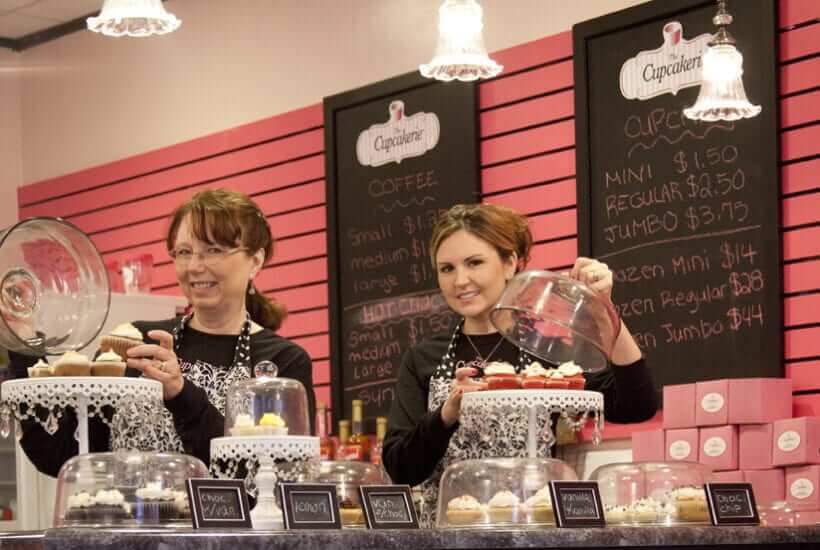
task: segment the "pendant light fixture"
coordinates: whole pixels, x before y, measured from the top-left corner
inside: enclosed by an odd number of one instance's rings
[[[726,28],[733,20],[727,9],[727,0],[718,0],[718,11],[712,21],[718,28],[703,57],[702,79],[700,91],[694,106],[683,110],[684,115],[689,119],[708,121],[730,121],[753,117],[761,113],[761,107],[750,103],[747,98],[742,80],[743,68],[742,70],[743,58],[735,46],[736,42]]]
[[[141,37],[170,33],[179,28],[182,22],[172,14],[166,11],[161,0],[104,0],[102,9],[98,17],[88,17],[87,26],[89,30],[109,36],[118,37],[122,36]]]
[[[499,74],[504,68],[488,57],[482,35],[483,24],[482,19],[483,15],[481,6],[474,0],[445,0],[439,9],[439,37],[435,55],[430,63],[420,65],[419,70],[424,77],[447,81],[457,79],[463,81],[472,81],[481,78],[490,78]]]

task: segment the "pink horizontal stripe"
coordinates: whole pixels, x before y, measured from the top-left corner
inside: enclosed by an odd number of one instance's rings
[[[481,162],[482,166],[546,152],[574,145],[575,133],[574,120],[568,120],[500,137],[487,139],[481,143]]]
[[[538,68],[505,78],[491,80],[481,84],[479,88],[479,108],[483,110],[511,102],[573,86],[573,64],[571,59],[556,64]]]
[[[535,183],[560,179],[575,176],[575,149],[554,153],[550,153],[527,159],[497,166],[482,169],[482,193],[493,193]]]

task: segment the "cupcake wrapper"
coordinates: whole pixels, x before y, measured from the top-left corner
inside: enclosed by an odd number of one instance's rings
[[[127,357],[127,350],[135,346],[142,344],[143,342],[127,338],[108,335],[102,338],[100,346],[100,351],[103,352],[112,351],[125,360]]]
[[[134,508],[135,517],[138,524],[156,524],[168,520],[177,519],[179,516],[179,512],[175,503],[166,501],[152,501],[138,500]]]

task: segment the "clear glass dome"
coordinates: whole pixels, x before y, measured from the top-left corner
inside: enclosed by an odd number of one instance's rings
[[[344,527],[365,527],[365,520],[359,490],[361,485],[379,485],[390,484],[390,480],[383,468],[369,463],[357,461],[321,461],[320,467],[316,482],[336,485],[340,508],[341,521]]]
[[[243,437],[251,436],[310,435],[310,426],[307,393],[301,382],[293,379],[276,377],[277,369],[271,362],[266,361],[256,365],[254,378],[241,381],[231,385],[226,394],[225,436]]]
[[[440,482],[437,511],[437,527],[483,527],[516,525],[516,527],[539,526],[554,524],[554,514],[549,489],[549,482],[555,480],[577,480],[577,475],[571,467],[562,461],[555,459],[521,458],[496,458],[459,461],[449,466],[443,474]]]
[[[0,344],[3,348],[30,355],[55,355],[83,348],[95,338],[104,324],[109,310],[110,294],[107,272],[103,261],[90,238],[72,224],[56,218],[30,218],[0,232]]]
[[[496,306],[491,312],[491,321],[505,337],[519,347],[553,365],[571,361],[577,364],[586,372],[594,372],[605,368],[620,329],[620,320],[611,302],[601,297],[583,283],[550,271],[525,271],[518,274],[509,282]]]
[[[200,460],[187,455],[170,453],[140,452],[134,451],[84,454],[73,457],[64,464],[59,473],[57,485],[54,522],[55,527],[120,526],[191,526],[191,518],[186,489],[186,479],[210,477],[207,467]]]
[[[691,462],[640,462],[636,463],[618,463],[601,466],[590,475],[590,480],[598,481],[607,524],[656,524],[669,525],[683,523],[710,523],[709,514],[703,484],[711,480],[712,470],[703,464]]]

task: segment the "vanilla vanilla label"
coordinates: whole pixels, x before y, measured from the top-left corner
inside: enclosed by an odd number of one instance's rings
[[[676,460],[685,460],[690,456],[691,452],[691,446],[688,441],[683,440],[679,440],[672,443],[669,447],[669,453],[670,457]]]
[[[357,159],[361,165],[376,167],[392,162],[399,163],[404,159],[420,156],[437,146],[440,135],[440,121],[435,113],[418,112],[410,116],[406,116],[404,101],[396,100],[390,103],[388,109],[390,119],[385,123],[373,125],[359,134],[356,146]]]
[[[629,59],[622,65],[619,76],[621,93],[627,99],[646,100],[667,93],[675,95],[680,89],[701,85],[702,58],[713,35],[703,33],[691,40],[684,39],[682,23],[675,21],[665,23],[662,29],[663,44],[655,50],[640,51],[636,56]]]
[[[726,452],[727,447],[727,443],[723,438],[719,437],[712,437],[707,439],[703,446],[703,450],[706,455],[710,457],[718,457],[722,455]]]
[[[801,442],[801,438],[798,432],[791,430],[784,432],[778,437],[777,445],[780,450],[784,452],[790,452],[796,450],[799,446]]]
[[[709,413],[716,413],[723,409],[725,402],[724,397],[719,393],[709,393],[704,396],[701,401],[701,406],[703,410]]]
[[[792,482],[789,489],[791,496],[797,499],[805,499],[810,497],[814,492],[814,484],[808,479],[804,478],[800,478]]]

